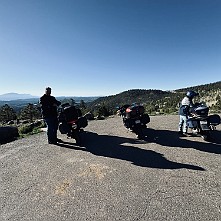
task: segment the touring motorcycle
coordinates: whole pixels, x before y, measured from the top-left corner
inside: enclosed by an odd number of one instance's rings
[[[130,130],[136,134],[138,139],[140,139],[144,138],[143,129],[144,128],[146,128],[146,124],[150,122],[150,120],[149,115],[144,113],[145,109],[144,109],[143,105],[138,104],[134,103],[136,104],[128,105],[129,104],[123,105],[120,109],[120,115],[121,115],[123,119],[123,123],[126,128]]]
[[[220,123],[220,116],[216,114],[210,115],[209,114],[209,107],[202,103],[196,103],[192,109],[191,114],[187,121],[187,127],[191,129],[193,134],[199,135],[205,140],[210,140],[211,136],[211,131],[215,130],[217,125],[221,124]]]
[[[59,122],[59,130],[61,133],[62,134],[66,134],[68,138],[72,138],[76,140],[76,144],[79,145],[81,145],[81,137],[80,135],[83,130],[82,128],[85,128],[88,124],[86,117],[82,116],[81,110],[77,108],[68,104],[63,104],[60,109],[59,112],[59,118],[58,116]]]

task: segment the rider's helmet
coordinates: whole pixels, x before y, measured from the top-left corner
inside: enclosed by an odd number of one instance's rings
[[[194,91],[188,91],[186,95],[188,98],[193,99],[194,97],[199,95],[200,94]]]

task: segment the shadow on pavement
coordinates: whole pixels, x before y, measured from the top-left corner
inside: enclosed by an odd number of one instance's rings
[[[160,145],[170,147],[191,148],[201,151],[211,153],[217,154],[221,154],[221,132],[219,131],[212,131],[212,142],[204,142],[202,139],[202,142],[198,141],[191,140],[191,137],[182,137],[176,131],[164,130],[156,130],[149,128],[148,128],[144,130],[146,136],[145,140],[149,142],[156,143]]]
[[[131,144],[141,143],[145,141],[141,141],[134,139],[121,137],[110,135],[99,135],[95,133],[89,132],[85,132],[81,135],[83,135],[83,147],[79,147],[74,144],[76,143],[66,142],[58,144],[59,146],[73,149],[77,150],[86,151],[90,152],[95,155],[107,157],[124,160],[128,161],[137,166],[154,168],[163,169],[179,169],[184,168],[192,170],[197,170],[204,171],[204,168],[198,166],[173,162],[168,160],[161,154],[151,150],[147,150],[132,146]],[[129,146],[123,144],[129,144]]]

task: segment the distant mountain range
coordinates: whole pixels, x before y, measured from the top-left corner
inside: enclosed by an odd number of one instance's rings
[[[25,100],[32,100],[30,99],[36,100],[40,98],[39,96],[34,96],[30,94],[26,94],[12,93],[6,93],[1,95],[0,96],[0,102],[6,101],[10,101]],[[66,98],[72,98],[77,102],[81,100],[84,100],[86,102],[94,100],[98,98],[98,96],[90,97],[84,97],[68,96],[62,96],[58,97],[56,97],[58,100],[62,100]]]
[[[8,93],[0,95],[0,101],[8,101],[22,99],[28,99],[37,98],[39,97],[28,94],[25,94],[11,93]]]

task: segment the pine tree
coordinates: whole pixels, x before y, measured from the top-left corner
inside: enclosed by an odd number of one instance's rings
[[[6,123],[7,122],[11,120],[16,120],[17,118],[16,112],[15,112],[13,108],[12,108],[7,104],[6,104],[0,108],[0,122]]]
[[[105,105],[101,105],[103,106],[99,107],[98,111],[98,115],[101,116],[105,116],[105,117],[110,115],[110,113],[108,109]]]
[[[20,118],[24,120],[28,120],[33,121],[33,119],[37,119],[41,117],[41,114],[37,107],[32,104],[29,103],[27,106],[22,109],[20,114]]]
[[[81,109],[86,109],[86,105],[84,101],[85,100],[81,100],[79,106]]]

